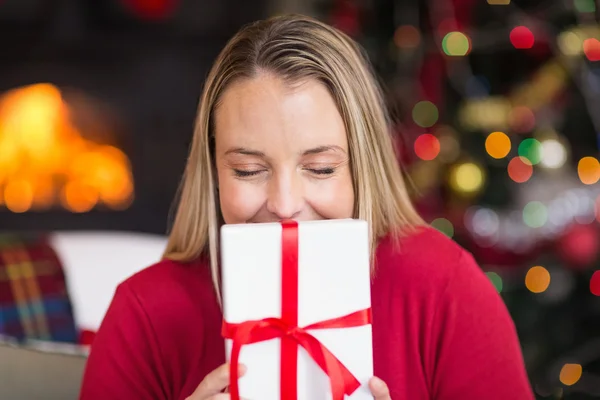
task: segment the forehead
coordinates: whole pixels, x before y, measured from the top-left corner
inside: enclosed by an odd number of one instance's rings
[[[308,80],[299,84],[291,85],[279,78],[269,74],[261,74],[256,77],[235,82],[226,89],[215,112],[215,125],[217,144],[243,146],[263,147],[267,146],[308,147],[334,145],[347,149],[346,129],[342,118],[332,97],[326,87],[317,80]]]

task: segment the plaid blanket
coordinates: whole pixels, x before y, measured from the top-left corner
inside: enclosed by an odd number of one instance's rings
[[[76,343],[78,338],[62,266],[56,254],[44,237],[36,236],[0,235],[0,333],[20,340],[33,339]]]

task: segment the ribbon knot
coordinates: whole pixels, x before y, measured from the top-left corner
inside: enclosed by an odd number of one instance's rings
[[[298,327],[298,229],[296,221],[282,221],[282,307],[281,318],[272,317],[235,324],[223,321],[222,336],[233,340],[230,361],[230,379],[229,392],[232,400],[239,400],[238,373],[239,356],[242,346],[278,338],[281,340],[281,357],[280,400],[297,399],[297,363],[298,345],[304,348],[310,356],[329,377],[332,396],[332,400],[343,400],[344,395],[350,395],[360,386],[360,382],[354,376],[321,342],[307,331],[312,330],[356,327],[371,324],[371,308],[363,309],[344,316],[322,321],[303,327]]]

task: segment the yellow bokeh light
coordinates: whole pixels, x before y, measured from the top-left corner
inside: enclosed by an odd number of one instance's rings
[[[470,50],[471,46],[470,40],[467,35],[461,32],[450,32],[442,39],[442,46],[443,50],[447,55],[452,56],[464,56],[468,54]]]
[[[496,159],[500,159],[506,157],[509,153],[511,149],[511,142],[509,137],[505,133],[501,132],[493,132],[486,138],[485,145],[486,150],[488,154],[492,157]]]
[[[583,50],[583,38],[575,31],[563,31],[558,37],[558,47],[562,53],[568,56],[576,56],[582,54]]]
[[[550,284],[551,278],[550,274],[547,269],[541,266],[535,266],[530,268],[526,275],[525,280],[525,284],[528,290],[534,293],[541,293],[547,290]]]
[[[451,185],[456,191],[468,194],[476,193],[482,188],[484,181],[484,173],[480,166],[470,162],[457,165],[452,171],[450,177],[450,181]]]
[[[565,364],[561,369],[559,376],[560,382],[567,386],[571,386],[578,382],[582,375],[582,366],[579,364]]]
[[[86,139],[72,122],[69,107],[64,101],[58,88],[50,84],[41,83],[12,90],[0,97],[0,192],[1,204],[13,212],[23,212],[50,208],[58,203],[69,210],[76,212],[88,211],[99,203],[113,209],[126,209],[132,202],[134,189],[130,163],[126,155],[115,147],[98,144]]]
[[[508,5],[510,4],[510,0],[487,0],[488,4],[493,5]]]
[[[587,185],[592,185],[597,183],[600,179],[600,162],[595,158],[590,156],[588,157],[584,157],[579,161],[577,170],[581,182]]]
[[[4,202],[7,208],[13,212],[18,213],[22,213],[27,211],[31,208],[33,201],[33,189],[30,182],[23,180],[12,180],[4,187]]]
[[[96,204],[98,200],[98,193],[95,188],[84,183],[75,181],[71,181],[65,185],[61,194],[61,201],[64,207],[73,212],[78,213],[86,212],[92,209]]]

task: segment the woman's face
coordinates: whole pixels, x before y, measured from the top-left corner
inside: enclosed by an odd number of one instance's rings
[[[353,217],[354,195],[346,131],[343,120],[332,98],[326,88],[317,81],[309,81],[292,87],[273,75],[261,74],[255,78],[234,82],[224,93],[215,114],[216,163],[221,210],[225,223],[275,222],[284,219],[307,220],[349,218]]]

